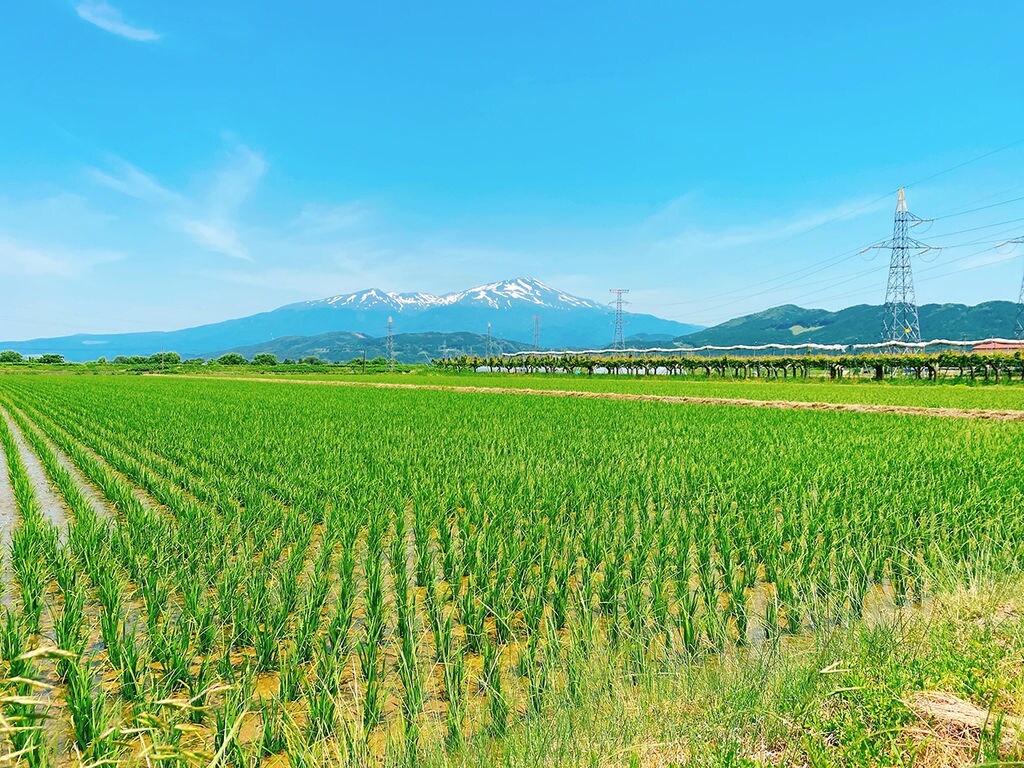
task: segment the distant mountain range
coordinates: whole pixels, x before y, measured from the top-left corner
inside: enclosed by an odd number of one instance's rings
[[[526,277],[479,286],[441,296],[422,293],[392,293],[374,289],[292,304],[271,311],[231,320],[174,331],[115,334],[84,334],[55,338],[0,342],[0,349],[12,349],[27,355],[57,353],[69,360],[80,361],[120,355],[147,355],[162,351],[176,351],[184,357],[211,356],[228,349],[249,348],[286,337],[313,336],[339,331],[380,338],[386,335],[388,316],[393,318],[394,333],[476,333],[484,336],[490,323],[492,336],[533,346],[534,316],[539,316],[541,346],[551,348],[607,346],[613,337],[613,316],[610,306],[568,294]],[[630,334],[651,334],[671,338],[699,330],[703,327],[643,314],[627,313],[627,329]]]
[[[687,346],[750,344],[754,345],[771,343],[794,344],[806,343],[841,344],[868,343],[880,341],[883,307],[870,305],[857,305],[834,312],[820,309],[808,309],[793,305],[785,305],[737,318],[701,331],[676,337],[674,343]],[[1011,338],[1015,327],[1016,305],[1005,301],[991,301],[972,306],[960,304],[926,304],[918,308],[922,335],[926,339],[945,338],[955,340],[968,340],[995,337]]]
[[[353,332],[330,332],[314,336],[283,337],[259,344],[235,348],[228,351],[237,352],[249,359],[260,353],[272,353],[281,361],[288,359],[297,360],[313,356],[329,362],[346,362],[364,355],[369,359],[387,356],[387,337],[373,337]],[[532,349],[530,345],[492,337],[489,345],[486,335],[465,332],[445,333],[430,332],[395,334],[393,340],[396,360],[403,363],[422,363],[447,356],[451,357],[463,355],[484,356],[490,351],[495,354]]]
[[[0,350],[12,349],[27,355],[58,353],[73,362],[172,351],[187,357],[214,357],[231,350],[250,356],[269,351],[282,359],[315,356],[331,360],[347,360],[366,352],[369,358],[385,354],[388,317],[392,318],[397,358],[410,363],[450,353],[485,354],[488,325],[497,352],[519,351],[533,348],[534,316],[539,318],[540,346],[545,349],[581,349],[609,347],[614,333],[611,306],[563,292],[528,277],[479,286],[440,296],[423,293],[394,293],[373,289],[293,304],[242,318],[173,331],[101,335],[81,334],[67,337],[0,342]],[[862,304],[837,311],[783,305],[707,328],[639,313],[626,313],[627,345],[637,347],[656,347],[782,343],[861,343],[879,341],[882,307]],[[960,304],[927,304],[919,309],[923,337],[965,339],[1012,336],[1017,305],[997,300],[970,307]]]

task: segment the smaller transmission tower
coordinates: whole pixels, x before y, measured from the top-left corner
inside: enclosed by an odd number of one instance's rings
[[[533,329],[534,351],[540,351],[540,315],[535,314],[533,317]]]
[[[1017,305],[1015,325],[1015,334],[1014,338],[1020,340],[1024,340],[1024,277],[1022,277],[1021,285]]]
[[[1018,340],[1024,340],[1024,277],[1023,275],[1017,302],[1014,329],[1014,338]],[[1006,245],[1017,245],[1024,244],[1024,237],[1018,237],[999,244],[996,248],[1000,248]]]
[[[488,358],[493,357],[493,349],[492,328],[491,323],[487,323],[486,346],[486,353]]]
[[[393,331],[393,320],[390,315],[387,320],[387,337],[386,341],[387,359],[387,370],[392,373],[395,369],[395,353]]]
[[[610,289],[610,293],[615,296],[613,303],[615,308],[613,340],[612,345],[615,349],[625,349],[623,305],[626,303],[623,299],[623,295],[629,292],[629,289]]]
[[[868,247],[892,251],[882,326],[882,341],[918,342],[922,340],[911,266],[911,251],[916,249],[919,255],[933,248],[909,236],[909,229],[925,221],[909,212],[902,186],[898,193],[892,239]]]

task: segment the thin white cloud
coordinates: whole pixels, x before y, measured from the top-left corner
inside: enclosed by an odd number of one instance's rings
[[[232,151],[228,163],[217,171],[205,195],[200,216],[183,220],[183,229],[195,242],[208,250],[235,258],[246,259],[251,258],[235,223],[239,209],[251,195],[267,170],[268,164],[262,155],[243,145],[237,145]]]
[[[370,217],[372,212],[368,206],[359,202],[335,205],[306,204],[292,223],[303,234],[310,236],[319,236],[333,234],[352,229],[366,222]]]
[[[44,278],[76,278],[95,265],[120,259],[121,255],[110,251],[99,251],[41,248],[28,245],[0,235],[0,275],[11,277]]]
[[[93,168],[88,169],[89,175],[96,183],[123,194],[146,202],[166,204],[180,204],[185,200],[182,196],[162,186],[155,178],[133,165],[122,160],[115,158],[112,163],[116,166],[116,172],[108,172]]]
[[[967,258],[960,263],[959,269],[963,271],[989,265],[997,264],[1015,260],[1018,256],[1015,248],[1011,247],[1005,247],[1001,249],[996,249],[988,253],[982,254]]]
[[[183,221],[181,225],[184,231],[198,244],[208,250],[235,258],[250,260],[251,256],[232,226],[226,223],[193,219]]]
[[[239,143],[232,148],[227,163],[218,169],[206,194],[207,207],[216,215],[231,215],[243,204],[252,193],[268,169],[268,164],[263,155]]]
[[[89,169],[90,178],[99,185],[152,205],[171,227],[182,232],[205,250],[240,259],[251,259],[237,223],[239,210],[256,189],[268,166],[262,154],[238,143],[231,148],[227,161],[210,175],[204,191],[193,197],[171,190],[150,174],[123,160],[113,157],[110,170]]]
[[[130,40],[142,42],[153,42],[160,39],[160,35],[153,30],[135,26],[125,21],[120,11],[103,0],[84,0],[76,5],[75,10],[80,18],[108,32]]]
[[[691,227],[662,241],[663,245],[693,249],[725,249],[774,242],[797,236],[834,222],[852,219],[885,207],[890,202],[882,200],[852,200],[832,207],[772,220],[757,225],[735,227],[713,230]],[[676,200],[669,206],[677,206]]]

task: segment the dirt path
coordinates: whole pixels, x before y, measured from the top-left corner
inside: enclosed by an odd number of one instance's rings
[[[442,391],[525,395],[706,405],[716,405],[803,410],[891,414],[1008,421],[1024,421],[1024,410],[1004,410],[939,408],[935,407],[769,400],[598,392],[567,390],[465,386],[379,382],[314,380],[305,379],[210,376],[189,377],[215,380],[226,379],[240,381],[393,389],[412,389]]]
[[[56,488],[50,482],[40,461],[28,444],[17,425],[4,409],[2,414],[18,447],[21,458],[39,504],[43,517],[56,527],[61,534],[62,540],[67,527],[67,515],[68,511]]]

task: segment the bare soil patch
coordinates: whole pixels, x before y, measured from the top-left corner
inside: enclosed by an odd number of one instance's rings
[[[950,693],[941,691],[921,691],[912,695],[907,703],[919,720],[918,725],[909,729],[909,735],[925,743],[925,754],[929,756],[928,764],[948,766],[974,765],[977,754],[978,744],[983,732],[993,733],[1000,718],[998,712],[988,711]],[[1004,756],[1019,757],[1021,744],[1020,738],[1021,722],[1018,718],[1003,715],[1000,724],[999,749]]]

